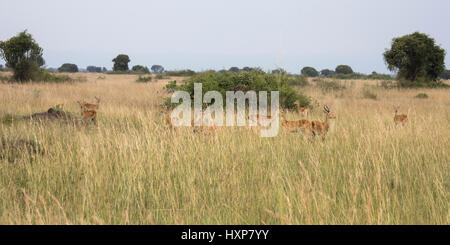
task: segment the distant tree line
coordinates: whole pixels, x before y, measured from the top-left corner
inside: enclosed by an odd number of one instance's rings
[[[444,63],[446,52],[443,48],[436,44],[434,39],[423,33],[416,32],[411,34],[395,38],[392,41],[391,47],[383,53],[384,60],[389,70],[397,74],[398,85],[402,87],[437,87],[446,86],[438,79],[450,79],[450,71],[445,69]],[[5,66],[13,71],[12,80],[23,82],[28,81],[54,81],[59,80],[47,71],[41,68],[45,63],[43,56],[43,50],[28,32],[25,30],[5,41],[0,41],[0,56],[5,62]],[[321,76],[348,79],[360,78],[377,79],[391,79],[391,75],[379,74],[375,72],[369,75],[365,75],[360,73],[355,73],[351,67],[347,65],[339,65],[334,70],[326,69],[320,71],[320,74],[314,67],[304,67],[301,71],[302,76],[314,77]],[[196,73],[190,70],[176,71],[167,71],[160,65],[152,65],[149,70],[147,66],[135,65],[129,70],[130,57],[125,54],[119,54],[113,60],[113,73],[149,73],[160,74],[164,73],[191,76]],[[258,68],[245,67],[241,69],[238,67],[234,66],[226,70],[220,70],[219,73],[224,73],[255,72],[259,74],[267,73],[284,75],[288,73],[284,69],[279,68],[266,73],[262,69]],[[78,65],[70,63],[65,63],[57,69],[60,72],[79,72]],[[106,68],[102,68],[94,66],[87,66],[87,72],[107,72]],[[303,83],[304,78],[298,78],[295,83]],[[0,69],[4,69],[1,64]]]

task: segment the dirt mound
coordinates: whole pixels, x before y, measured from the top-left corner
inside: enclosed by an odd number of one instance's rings
[[[24,119],[41,120],[59,120],[72,121],[76,121],[77,119],[70,113],[65,112],[61,110],[55,110],[54,108],[50,108],[47,112],[36,113],[28,116],[25,116]]]

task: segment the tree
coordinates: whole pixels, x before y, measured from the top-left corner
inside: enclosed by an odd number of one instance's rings
[[[350,66],[346,65],[340,65],[338,66],[337,66],[335,70],[336,74],[352,74],[353,72],[352,68]]]
[[[130,63],[130,59],[128,55],[123,54],[119,54],[117,57],[112,60],[114,63],[113,70],[116,71],[127,71],[129,70],[128,65],[129,61]]]
[[[317,70],[315,68],[311,67],[305,67],[301,70],[301,74],[306,75],[309,77],[315,77],[319,76],[319,74]]]
[[[140,65],[136,65],[132,67],[132,71],[140,73],[150,73],[149,69],[146,67]]]
[[[1,63],[0,65],[0,70],[4,69],[3,68],[3,65]]]
[[[323,76],[328,77],[336,74],[336,72],[332,70],[328,69],[324,69],[322,70],[321,70],[320,74]]]
[[[59,68],[58,69],[59,72],[71,72],[73,73],[78,72],[78,68],[76,64],[64,63],[66,64],[64,64]]]
[[[153,73],[160,74],[164,72],[164,68],[160,65],[153,65],[151,68],[151,70]]]
[[[232,67],[228,70],[231,72],[236,73],[240,72],[240,69],[237,67]]]
[[[0,41],[0,57],[6,61],[6,67],[12,68],[14,73],[12,78],[17,81],[27,81],[35,79],[36,74],[45,63],[44,59],[42,58],[43,50],[35,41],[29,33],[28,34],[26,30],[22,32],[6,41]]]
[[[449,80],[450,78],[450,70],[444,70],[440,76],[440,78],[447,80]]]
[[[102,68],[101,67],[93,66],[89,66],[85,69],[89,72],[96,73],[100,73],[102,72]]]
[[[397,74],[399,79],[404,79],[411,82],[420,80],[426,83],[437,80],[438,76],[443,72],[445,68],[444,64],[445,54],[445,50],[435,44],[435,40],[427,35],[416,31],[415,33],[397,38],[394,38],[390,50],[386,50],[383,56],[389,70],[398,72]]]
[[[107,72],[108,71],[107,68],[103,67],[102,70],[102,72]]]

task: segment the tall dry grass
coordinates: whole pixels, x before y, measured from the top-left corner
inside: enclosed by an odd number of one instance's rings
[[[370,88],[377,96],[377,100],[363,98],[363,83],[375,83],[368,81],[357,81],[347,84],[346,90],[325,93],[315,87],[306,87],[303,92],[329,107],[337,116],[325,142],[317,139],[311,142],[300,133],[281,132],[276,138],[260,138],[258,133],[242,128],[223,128],[213,133],[194,133],[189,129],[168,130],[158,108],[164,95],[161,91],[166,81],[137,83],[134,75],[105,75],[106,79],[96,79],[97,75],[89,74],[87,82],[72,84],[0,84],[0,118],[7,114],[24,115],[44,111],[57,104],[64,104],[65,110],[80,113],[76,100],[98,97],[102,99],[98,117],[99,126],[53,122],[16,121],[0,124],[0,137],[26,139],[38,142],[45,151],[41,156],[24,152],[13,161],[0,158],[0,224],[449,224],[450,158],[450,94],[448,90],[385,90]],[[400,112],[409,115],[408,126],[394,128],[392,107],[395,103],[401,106]],[[310,119],[323,120],[325,115],[316,107]],[[428,93],[430,99],[420,100],[413,97],[420,92]],[[290,113],[289,118],[299,117]]]

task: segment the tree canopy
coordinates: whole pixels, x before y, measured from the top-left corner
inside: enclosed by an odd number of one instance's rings
[[[73,73],[78,72],[78,68],[76,64],[66,63],[64,64],[60,67],[58,69],[59,72],[71,72]]]
[[[14,72],[13,79],[17,81],[26,81],[33,80],[34,76],[45,63],[45,62],[42,56],[43,54],[43,50],[37,43],[29,32],[28,34],[26,30],[22,32],[6,41],[0,41],[0,57],[6,61],[6,67],[12,68]]]
[[[301,74],[303,75],[307,75],[309,77],[315,77],[319,76],[319,74],[318,72],[315,68],[311,67],[305,67],[301,70]]]
[[[117,57],[112,60],[114,63],[113,70],[116,71],[129,71],[128,64],[130,61],[130,59],[128,55],[124,54],[119,54]]]
[[[132,67],[132,71],[140,73],[150,73],[149,69],[147,67],[140,65],[136,65]]]
[[[153,65],[151,68],[151,70],[153,73],[160,74],[164,72],[164,67],[160,65]]]
[[[340,65],[338,66],[337,66],[335,70],[336,74],[352,74],[353,72],[352,68],[350,66],[346,65]]]
[[[383,56],[389,70],[397,72],[398,78],[407,80],[408,81],[419,81],[427,83],[427,82],[436,81],[440,74],[441,75],[445,68],[444,64],[445,54],[445,50],[435,44],[435,40],[426,34],[415,32],[415,33],[396,38],[393,39],[391,49],[386,50]]]

